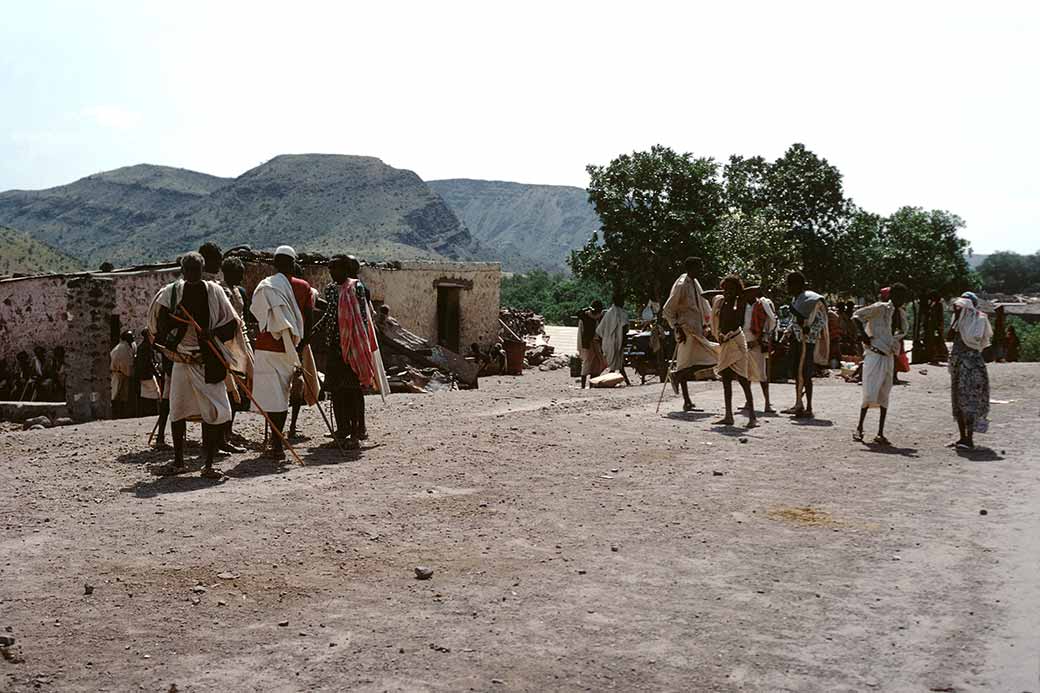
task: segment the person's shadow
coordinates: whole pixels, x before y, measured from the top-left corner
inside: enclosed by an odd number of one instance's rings
[[[832,420],[818,418],[817,416],[813,418],[792,418],[790,422],[794,425],[803,426],[830,427],[834,425]]]
[[[203,478],[196,473],[203,468],[203,460],[192,460],[187,462],[185,471],[175,475],[162,474],[170,465],[150,465],[149,470],[155,477],[138,481],[131,485],[120,490],[126,493],[132,493],[139,498],[153,498],[159,495],[174,493],[189,492],[208,488],[223,482]]]
[[[956,454],[960,457],[973,461],[999,461],[1006,458],[991,448],[978,446],[972,449],[967,449],[955,448]]]
[[[665,417],[673,420],[690,421],[695,421],[707,418],[718,415],[707,412],[699,411],[692,411],[688,412],[682,411],[672,411],[665,414]]]
[[[863,444],[867,451],[873,453],[877,454],[896,455],[911,458],[915,458],[919,457],[917,448],[891,446],[891,444],[887,445],[864,441]]]
[[[288,472],[293,462],[291,456],[281,461],[260,455],[240,461],[238,464],[224,472],[228,477],[239,478],[282,474]]]

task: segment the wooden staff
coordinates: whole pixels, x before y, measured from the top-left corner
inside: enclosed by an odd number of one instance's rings
[[[318,399],[320,392],[315,394],[316,406],[326,426],[340,450],[344,455],[350,457],[340,438],[338,437],[321,405],[321,403]],[[305,370],[301,361],[301,371],[305,374],[309,374],[309,371]],[[307,386],[307,378],[304,376],[304,385]],[[315,380],[317,381],[317,374],[314,373]]]
[[[273,432],[279,437],[283,444],[290,452],[300,466],[305,466],[303,461],[279,428],[275,425],[268,415],[256,401],[251,392],[235,373],[216,347],[212,343],[208,338],[206,343],[232,377],[237,385],[246,393],[252,403],[263,416]],[[179,309],[183,311],[189,322],[196,330],[197,334],[201,336],[203,331],[185,306],[180,305]]]

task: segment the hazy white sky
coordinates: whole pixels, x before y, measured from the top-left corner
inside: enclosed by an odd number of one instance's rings
[[[847,193],[867,209],[886,214],[905,204],[953,210],[968,221],[967,235],[976,252],[1040,250],[1039,135],[1040,7],[1037,3],[877,2],[486,2],[72,2],[0,0],[0,189],[52,187],[101,170],[147,161],[233,177],[279,153],[323,152],[372,155],[428,178],[465,177],[584,186],[586,165],[657,143],[723,160],[731,153],[777,157],[791,142],[801,142],[842,169]]]

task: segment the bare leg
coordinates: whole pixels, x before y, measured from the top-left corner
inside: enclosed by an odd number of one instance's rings
[[[167,399],[161,399],[159,405],[159,411],[156,442],[154,447],[161,448],[166,448],[165,435],[165,431],[170,409],[170,401]]]
[[[586,375],[582,375],[581,378],[581,389],[586,389],[587,382],[588,376]]]
[[[223,474],[213,469],[213,463],[215,455],[223,439],[225,428],[223,425],[213,425],[202,423],[202,437],[205,450],[205,465],[201,475],[205,478],[218,479],[223,478]]]
[[[696,409],[691,399],[689,394],[688,381],[684,379],[680,381],[680,386],[684,402],[683,411],[692,411]]]
[[[752,391],[749,379],[742,377],[738,377],[738,380],[743,390],[747,402],[748,422],[748,428],[757,426],[757,419],[754,408],[754,404]]]
[[[769,381],[764,381],[760,383],[764,398],[765,402],[764,411],[766,413],[773,413],[774,410],[771,405],[769,390]]]
[[[723,387],[724,391],[725,411],[725,417],[715,422],[716,425],[733,425],[734,422],[732,410],[732,383],[733,377],[728,368],[722,374]]]
[[[180,469],[184,468],[184,449],[186,434],[186,422],[183,420],[171,422],[171,430],[173,439],[174,455],[174,469]]]
[[[619,371],[623,378],[627,386],[631,386],[631,383],[623,366],[622,366]]]
[[[282,440],[278,433],[284,431],[288,412],[283,411],[281,412],[270,412],[269,416],[273,425],[276,430],[272,430],[271,437],[270,456],[276,459],[285,459],[285,454]]]
[[[291,420],[289,432],[289,437],[294,439],[297,435],[297,421],[302,404],[293,404],[291,407]]]
[[[858,440],[863,440],[865,420],[868,412],[868,407],[862,407],[860,413],[859,419],[859,423],[856,430],[856,434],[858,435]]]
[[[805,389],[805,402],[806,400],[805,414],[809,416],[813,415],[813,386],[811,378],[807,378],[804,385]]]

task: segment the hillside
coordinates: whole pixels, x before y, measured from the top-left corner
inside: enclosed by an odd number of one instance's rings
[[[502,261],[506,270],[513,271],[544,269],[551,271],[567,271],[566,260],[570,251],[583,245],[600,226],[600,221],[588,200],[586,191],[577,187],[521,184],[509,182],[462,179],[432,180],[428,184],[460,218],[486,251]]]
[[[286,243],[311,252],[350,251],[371,259],[477,258],[481,250],[453,212],[411,171],[392,168],[372,156],[312,155],[281,155],[231,180],[180,169],[141,165],[90,176],[65,186],[39,191],[10,191],[0,194],[0,222],[23,230],[93,266],[107,260],[118,265],[167,259],[211,239],[225,247],[243,244],[262,250]]]
[[[16,230],[0,226],[0,277],[17,273],[24,274],[55,273],[73,272],[83,269],[82,263],[27,235]]]

